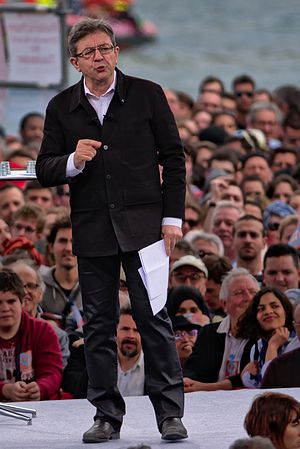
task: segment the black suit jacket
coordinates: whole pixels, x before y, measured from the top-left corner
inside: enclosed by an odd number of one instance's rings
[[[117,69],[117,86],[102,126],[99,121],[95,111],[86,98],[82,80],[59,94],[50,101],[47,108],[43,140],[36,167],[37,178],[43,186],[53,186],[66,183],[70,184],[71,217],[73,226],[73,248],[75,254],[84,257],[106,256],[116,254],[119,248],[123,251],[135,251],[159,239],[160,235],[162,217],[183,218],[185,191],[185,170],[183,150],[175,122],[161,87],[149,81],[127,76]],[[102,146],[93,160],[87,163],[82,173],[73,178],[66,179],[66,166],[69,155],[74,152],[79,139],[93,139],[102,142]],[[163,166],[163,182],[160,184],[159,165]]]
[[[220,323],[215,323],[204,326],[200,331],[191,355],[188,359],[184,368],[184,376],[201,382],[210,383],[217,382],[220,369],[222,364],[225,346],[225,342],[226,334],[217,332]],[[240,373],[250,360],[250,350],[253,345],[254,341],[247,341],[240,363]],[[243,387],[239,374],[229,377],[232,384],[233,388]]]

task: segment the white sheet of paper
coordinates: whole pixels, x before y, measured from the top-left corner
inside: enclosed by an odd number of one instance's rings
[[[148,294],[149,300],[152,308],[153,314],[155,314],[164,307],[167,299],[167,294],[169,270],[169,258],[166,253],[163,239],[140,250],[139,255],[142,265],[142,267],[138,270]]]

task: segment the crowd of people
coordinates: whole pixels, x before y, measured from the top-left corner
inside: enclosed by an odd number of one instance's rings
[[[225,91],[223,81],[211,75],[200,82],[198,99],[169,88],[163,89],[170,108],[173,113],[184,149],[187,187],[183,225],[183,238],[176,245],[170,256],[169,292],[166,306],[171,320],[179,359],[183,371],[185,392],[223,390],[242,388],[269,388],[300,387],[300,378],[297,370],[300,364],[300,315],[299,262],[300,230],[299,225],[300,203],[300,88],[290,85],[281,86],[273,91],[257,88],[254,78],[246,74],[234,78],[230,92]],[[72,250],[72,233],[69,186],[43,187],[39,181],[0,181],[0,247],[2,268],[0,274],[0,401],[16,401],[87,397],[88,383],[82,328],[85,322],[78,274],[77,259]],[[121,269],[119,294],[120,308],[116,337],[118,352],[118,387],[122,395],[147,395],[144,361],[141,337],[132,315],[125,273]],[[286,435],[285,427],[299,427],[300,406],[295,400],[290,409],[284,406],[287,421],[271,425],[265,416],[283,400],[290,401],[282,395],[265,394],[255,401],[246,418],[245,427],[250,436],[270,437],[276,449],[289,449],[291,434]],[[21,120],[19,136],[8,135],[1,128],[0,147],[1,160],[10,162],[12,169],[25,167],[28,161],[36,160],[43,137],[44,115],[31,112]]]

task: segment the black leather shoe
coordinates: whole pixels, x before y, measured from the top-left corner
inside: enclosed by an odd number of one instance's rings
[[[110,440],[120,439],[120,433],[113,428],[111,424],[107,422],[97,418],[91,428],[84,433],[82,441],[85,443],[97,443],[106,442]]]
[[[187,430],[185,428],[180,418],[168,418],[163,422],[162,426],[161,431],[162,436],[160,437],[164,440],[174,440],[172,441],[188,438]]]

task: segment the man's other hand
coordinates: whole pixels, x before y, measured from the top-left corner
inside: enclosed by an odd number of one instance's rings
[[[169,257],[171,253],[174,248],[175,244],[182,238],[182,231],[180,227],[169,225],[163,225],[162,228],[161,235],[164,241],[166,252]]]

